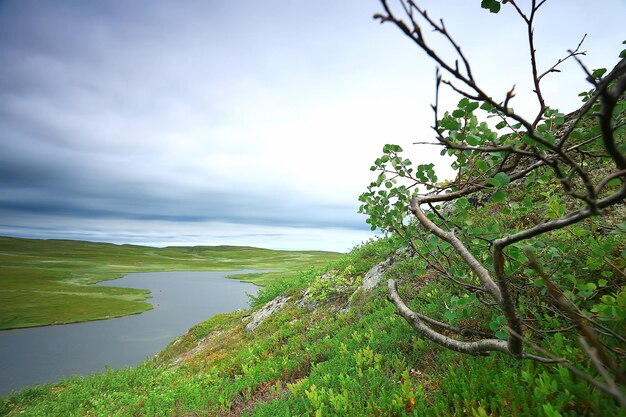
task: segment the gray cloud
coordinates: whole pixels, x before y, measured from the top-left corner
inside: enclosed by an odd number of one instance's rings
[[[432,68],[419,63],[414,50],[395,30],[372,23],[371,14],[379,9],[378,1],[233,1],[61,0],[46,2],[31,0],[0,1],[0,233],[39,237],[58,236],[165,244],[177,240],[177,227],[184,231],[183,243],[202,239],[224,243],[265,237],[267,246],[282,245],[288,235],[292,246],[316,246],[296,238],[298,229],[311,240],[319,237],[314,230],[364,237],[367,227],[357,211],[357,196],[370,181],[368,168],[385,142],[409,144],[418,137],[430,137],[432,86]],[[473,5],[450,11],[462,36],[476,29],[462,26],[468,17],[492,18]],[[418,152],[424,162],[436,161],[437,150]],[[511,88],[505,74],[490,74],[489,79]],[[468,45],[467,51],[488,55],[483,45]],[[503,32],[506,26],[491,18],[492,30]],[[488,68],[494,60],[478,58],[479,68]],[[194,231],[199,228],[215,229],[215,233]],[[488,40],[491,32],[485,31],[480,40]]]

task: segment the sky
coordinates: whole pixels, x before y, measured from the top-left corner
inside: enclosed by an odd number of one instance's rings
[[[57,238],[151,245],[247,245],[278,249],[308,249],[345,251],[375,235],[358,212],[358,197],[374,177],[369,168],[387,142],[401,145],[415,163],[435,163],[441,177],[452,175],[436,147],[411,145],[432,138],[435,65],[391,24],[380,24],[371,17],[382,9],[377,0],[268,0],[264,2],[236,0],[0,0],[0,235],[37,238]],[[503,97],[514,84],[518,93],[511,105],[520,113],[531,115],[537,108],[530,84],[525,28],[509,6],[496,16],[480,8],[478,0],[421,1],[432,17],[441,17],[472,63],[475,75],[494,97]],[[587,33],[584,61],[590,69],[615,65],[624,36],[625,0],[603,0],[602,5],[584,0],[549,0],[538,15],[535,34],[540,68],[548,68]],[[549,104],[567,113],[579,106],[578,92],[590,89],[578,64],[568,62],[559,74],[546,77],[544,88]],[[443,108],[453,106],[459,98],[446,91],[441,100]],[[425,32],[434,45],[444,47],[431,32]]]

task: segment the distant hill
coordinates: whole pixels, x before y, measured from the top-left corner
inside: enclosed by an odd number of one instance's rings
[[[171,247],[157,248],[144,246],[65,240],[28,239],[9,237],[0,237],[0,329],[39,326],[57,323],[66,323],[92,320],[138,313],[152,308],[145,300],[149,294],[144,290],[115,288],[93,285],[100,281],[114,279],[131,272],[186,270],[239,270],[243,269],[279,271],[283,275],[293,274],[300,270],[323,265],[341,255],[336,253],[313,251],[279,251],[252,247],[224,246]],[[247,274],[241,278],[260,285],[266,284],[281,277],[277,272],[260,274]]]

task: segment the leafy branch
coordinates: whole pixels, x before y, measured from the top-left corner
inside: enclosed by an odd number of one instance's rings
[[[623,127],[626,123],[626,59],[623,52],[619,62],[610,70],[587,70],[580,59],[586,34],[573,50],[542,71],[537,59],[534,32],[535,17],[546,1],[532,0],[527,12],[515,1],[483,0],[481,6],[496,14],[505,3],[525,22],[531,75],[539,109],[528,117],[514,112],[509,106],[515,96],[515,86],[499,101],[475,80],[470,61],[442,20],[435,20],[414,0],[398,0],[400,16],[393,11],[388,0],[381,0],[383,12],[373,17],[381,22],[393,24],[437,65],[434,111],[435,144],[442,147],[442,155],[450,155],[456,174],[455,180],[439,182],[433,164],[414,165],[397,145],[386,145],[371,169],[380,173],[360,198],[360,211],[368,215],[367,221],[372,228],[398,234],[431,269],[461,291],[477,294],[476,300],[493,309],[501,317],[490,326],[499,330],[491,337],[474,334],[471,340],[463,340],[462,329],[411,310],[400,296],[396,281],[388,282],[389,298],[417,333],[452,350],[479,355],[495,352],[546,363],[569,363],[566,359],[535,348],[543,357],[526,352],[537,345],[528,340],[526,333],[541,333],[537,317],[558,312],[558,330],[577,333],[582,351],[586,353],[604,382],[588,376],[587,380],[609,394],[620,404],[626,404],[623,389],[626,379],[612,355],[620,355],[622,350],[612,346],[621,340],[618,333],[610,329],[599,336],[593,329],[603,326],[582,311],[589,306],[593,311],[598,284],[578,282],[573,271],[552,272],[576,284],[571,290],[562,291],[551,275],[542,269],[534,252],[520,251],[520,245],[542,247],[546,256],[563,256],[563,266],[576,263],[558,245],[561,231],[572,230],[577,237],[589,237],[593,232],[580,226],[592,218],[604,215],[626,200],[626,163]],[[546,75],[559,72],[561,64],[571,58],[580,63],[593,89],[583,95],[584,105],[567,116],[548,106],[541,84]],[[469,216],[472,209],[485,205],[485,201],[500,209],[502,214],[516,220],[514,227],[476,221]],[[444,59],[424,36],[426,27],[442,38],[455,50],[456,60]],[[461,96],[457,109],[440,114],[439,98],[442,85]],[[612,287],[618,289],[624,278],[605,270],[602,276],[618,277]],[[496,118],[499,122],[493,127],[485,121],[479,121],[479,115]],[[590,271],[598,270],[603,264],[593,259],[587,261]],[[597,253],[606,253],[598,236],[589,241],[598,247]],[[548,305],[539,294],[546,290],[556,302]],[[444,259],[450,268],[455,262],[465,269],[444,268],[439,259]],[[525,282],[533,274],[538,277],[532,286]],[[529,194],[520,197],[519,188],[525,188]],[[545,242],[554,242],[553,246],[545,247]],[[609,285],[603,278],[597,282]]]

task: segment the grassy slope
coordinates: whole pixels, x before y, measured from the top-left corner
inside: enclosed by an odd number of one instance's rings
[[[146,290],[109,287],[92,285],[100,281],[118,278],[128,272],[186,270],[230,270],[247,269],[288,271],[289,274],[318,265],[323,265],[340,255],[335,253],[307,251],[277,251],[248,247],[219,246],[215,247],[175,247],[157,248],[128,245],[57,240],[40,240],[0,237],[0,329],[35,326],[91,320],[137,313],[150,309],[151,305],[144,301],[149,294]],[[248,274],[240,278],[261,285],[270,283],[277,278],[276,273],[263,274]]]
[[[528,361],[519,361],[497,354],[487,357],[472,357],[451,352],[417,338],[405,321],[394,314],[394,307],[386,301],[384,288],[356,297],[348,314],[338,310],[346,305],[347,296],[329,298],[313,311],[294,305],[299,293],[309,282],[318,280],[319,273],[308,272],[289,279],[288,292],[294,296],[286,307],[250,334],[243,331],[245,311],[221,315],[199,324],[175,341],[159,355],[137,367],[69,379],[54,386],[29,388],[0,402],[0,415],[41,416],[325,416],[579,416],[618,416],[621,412],[612,402],[558,366],[547,366]],[[333,269],[359,274],[394,250],[393,242],[383,241],[361,247],[334,264]],[[437,287],[426,277],[415,277],[400,287],[409,300],[427,300],[420,307],[425,313],[436,315],[445,310],[444,300],[434,296]],[[414,259],[396,265],[389,273],[396,278],[413,274]],[[271,286],[261,293],[259,303],[274,296]]]

